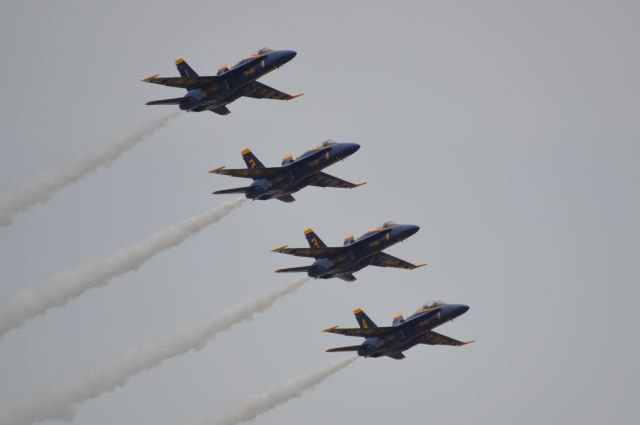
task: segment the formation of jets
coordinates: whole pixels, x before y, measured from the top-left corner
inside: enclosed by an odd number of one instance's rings
[[[182,58],[175,61],[180,77],[160,77],[156,74],[142,81],[187,90],[183,97],[151,101],[146,105],[178,105],[181,110],[192,112],[211,111],[220,115],[229,115],[228,104],[242,97],[262,99],[291,100],[301,95],[290,95],[257,81],[261,77],[291,61],[296,55],[295,51],[263,48],[232,66],[222,65],[214,76],[199,76]],[[291,154],[285,155],[280,167],[266,167],[248,148],[241,152],[247,168],[229,169],[223,166],[213,169],[209,173],[252,179],[251,185],[216,191],[212,194],[243,194],[250,200],[264,200],[275,199],[288,203],[295,202],[293,194],[308,186],[353,189],[366,183],[352,183],[325,173],[324,169],[354,154],[361,146],[354,143],[340,143],[329,140],[295,158]],[[400,268],[411,270],[419,268],[426,264],[413,264],[383,252],[387,248],[410,237],[419,231],[419,226],[410,224],[397,224],[387,220],[382,226],[375,228],[356,238],[351,234],[346,237],[341,247],[328,247],[311,228],[304,231],[309,248],[290,248],[286,245],[276,248],[274,252],[315,259],[311,265],[276,270],[277,273],[302,272],[315,279],[336,278],[351,282],[356,280],[355,273],[368,266]],[[395,316],[390,327],[378,327],[360,308],[353,311],[360,328],[329,327],[325,332],[366,338],[362,344],[328,349],[328,352],[353,351],[364,357],[389,357],[395,359],[404,359],[403,352],[417,344],[461,346],[474,341],[462,342],[435,332],[434,328],[452,320],[467,312],[469,307],[465,305],[437,302],[426,305],[405,319],[401,313]]]

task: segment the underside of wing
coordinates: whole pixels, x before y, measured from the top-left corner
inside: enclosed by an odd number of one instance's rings
[[[298,97],[302,94],[300,94],[293,96],[278,90],[256,81],[246,85],[243,93],[243,96],[260,99],[265,98],[277,100],[290,100],[294,98]]]
[[[406,261],[382,252],[374,255],[371,260],[371,265],[382,267],[390,267],[407,269],[412,270],[424,266],[424,264],[415,265]]]
[[[231,113],[231,111],[225,106],[222,106],[218,107],[209,109],[210,111],[220,115],[227,115]]]
[[[341,247],[301,248],[288,248],[286,245],[275,249],[272,251],[301,257],[320,258],[330,256],[342,252],[345,248]]]
[[[154,75],[141,81],[172,87],[188,89],[188,90],[201,87],[207,85],[214,83],[219,78],[214,76],[198,77],[199,76],[187,77],[159,77]]]
[[[258,167],[254,168],[232,169],[227,169],[222,167],[209,171],[212,173],[226,175],[235,177],[252,178],[254,179],[267,177],[271,175],[275,174],[281,171],[281,167],[273,167],[265,168]]]
[[[438,333],[433,331],[430,331],[420,337],[420,341],[422,344],[437,345],[462,346],[474,342],[473,340],[464,342],[452,338]]]
[[[321,187],[347,188],[351,189],[362,185],[366,183],[366,182],[355,184],[322,172],[319,172],[312,177],[309,184],[312,186]]]
[[[325,329],[324,332],[339,334],[348,336],[365,337],[371,337],[380,336],[389,332],[397,328],[391,327],[379,327],[357,328],[340,328],[336,326],[331,328]]]
[[[335,277],[348,282],[352,282],[357,280],[357,278],[351,273],[346,273],[348,274],[344,274],[336,275]]]
[[[290,203],[295,201],[295,199],[292,195],[288,194],[289,195],[277,196],[275,198],[283,202]]]
[[[405,358],[405,355],[401,353],[396,353],[392,354],[387,354],[388,357],[398,360],[401,360]]]

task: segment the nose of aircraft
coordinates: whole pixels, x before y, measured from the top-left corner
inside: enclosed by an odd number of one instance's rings
[[[415,225],[399,225],[399,233],[402,238],[405,239],[415,234],[420,228],[419,226]]]
[[[357,151],[360,147],[360,145],[355,143],[341,143],[339,146],[339,156],[343,158],[347,157],[351,155]]]
[[[295,51],[289,50],[279,50],[269,54],[269,61],[273,67],[274,66],[278,67],[283,65],[293,59],[297,54]]]
[[[450,305],[451,311],[451,316],[454,318],[462,315],[468,311],[470,307],[466,305],[462,304],[458,304],[454,305]]]

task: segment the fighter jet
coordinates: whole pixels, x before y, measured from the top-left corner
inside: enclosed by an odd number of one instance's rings
[[[199,76],[187,63],[182,57],[175,62],[181,77],[158,77],[157,73],[141,81],[186,89],[188,93],[183,97],[151,101],[145,104],[149,105],[179,105],[181,110],[197,112],[208,110],[224,116],[230,113],[226,105],[243,96],[260,99],[264,98],[282,100],[290,100],[303,94],[292,96],[261,83],[256,80],[293,59],[296,55],[296,51],[286,50],[275,51],[267,48],[262,48],[258,52],[243,59],[231,68],[227,64],[220,67],[215,76]]]
[[[342,247],[327,247],[312,229],[307,229],[304,233],[311,248],[289,248],[285,245],[272,251],[297,256],[315,258],[314,264],[308,266],[275,270],[277,273],[290,272],[307,272],[309,277],[326,279],[335,277],[347,281],[356,281],[354,273],[369,265],[410,269],[416,269],[427,264],[415,265],[382,252],[385,249],[412,236],[419,230],[419,226],[413,225],[401,225],[388,221],[378,228],[372,229],[357,239],[351,234],[346,237]]]
[[[361,345],[332,348],[325,351],[332,352],[357,351],[358,355],[365,357],[377,357],[386,356],[399,360],[406,358],[402,352],[409,349],[418,344],[462,346],[474,342],[473,340],[464,342],[437,333],[431,330],[469,311],[468,305],[458,304],[447,304],[443,302],[435,302],[425,305],[405,320],[401,313],[395,314],[391,327],[379,327],[359,308],[353,311],[360,328],[344,328],[334,327],[323,330],[327,332],[351,336],[365,337],[365,341]]]
[[[292,202],[296,200],[291,194],[296,192],[307,186],[347,188],[354,188],[362,185],[367,182],[354,184],[320,171],[338,161],[343,160],[357,151],[361,147],[354,143],[339,143],[329,140],[306,152],[296,159],[290,154],[286,155],[283,159],[281,167],[274,167],[266,168],[250,150],[246,149],[241,152],[248,169],[228,169],[221,167],[211,170],[210,173],[229,175],[235,177],[253,178],[253,182],[250,186],[216,191],[212,194],[244,193],[248,199],[257,200],[265,200],[274,198],[284,202]]]

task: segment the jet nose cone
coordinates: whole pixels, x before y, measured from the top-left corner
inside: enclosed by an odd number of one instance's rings
[[[468,311],[470,307],[466,305],[462,304],[457,304],[448,306],[449,308],[449,312],[451,320],[452,319],[460,316],[464,314]]]
[[[413,235],[419,231],[420,229],[420,227],[416,225],[404,225],[403,233],[407,236],[404,237],[409,237]]]
[[[278,60],[281,64],[283,64],[288,62],[294,58],[297,54],[295,51],[289,50],[283,50],[277,52]]]
[[[342,143],[341,146],[342,156],[345,157],[349,156],[356,152],[360,147],[360,145],[355,143]]]

